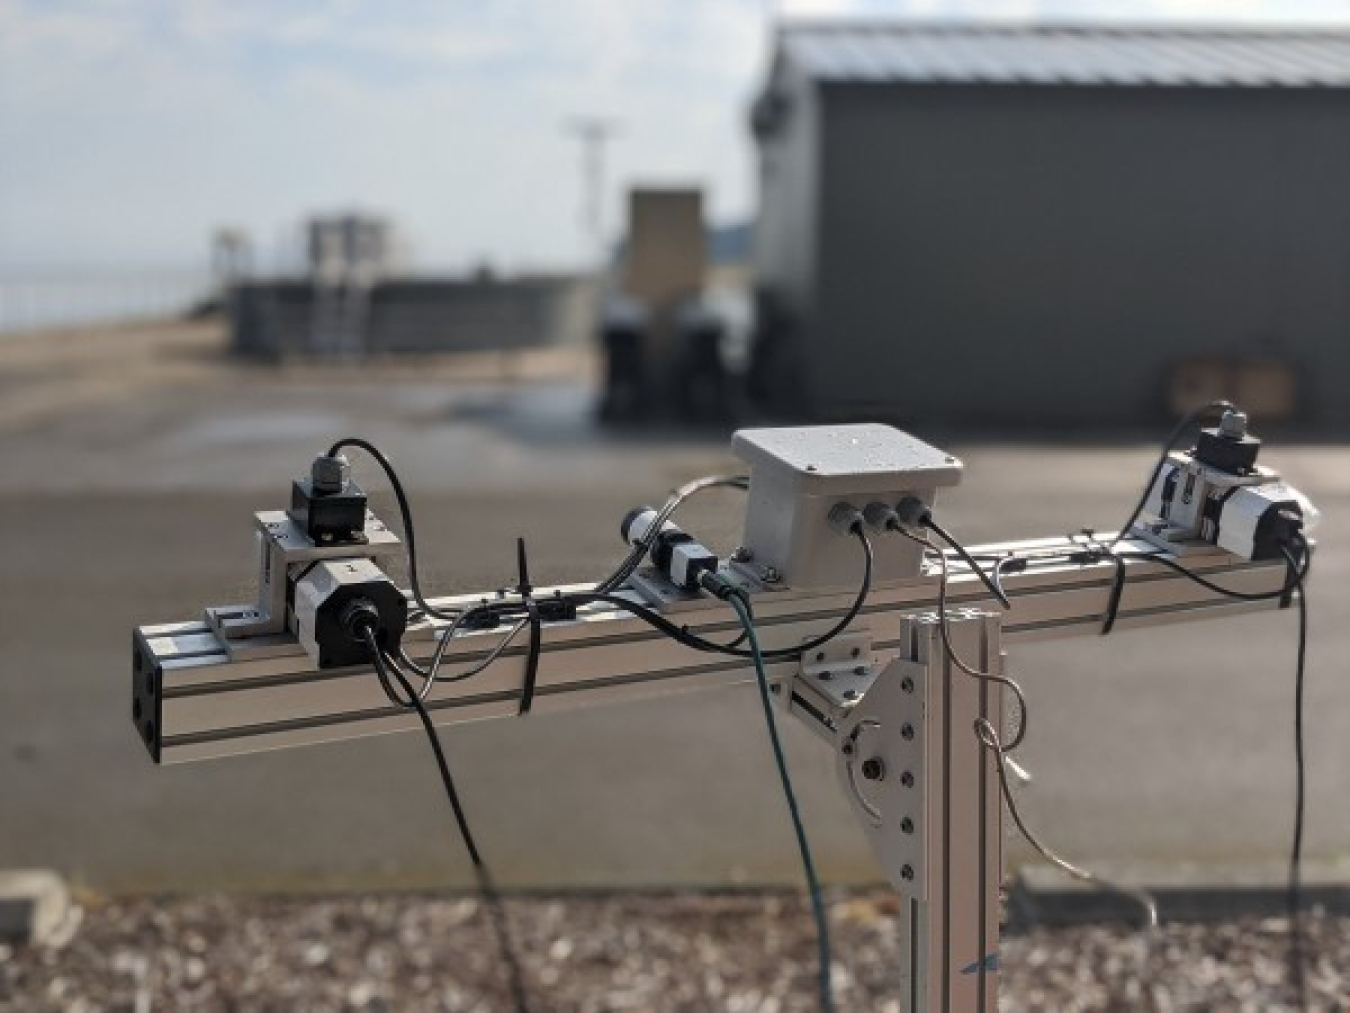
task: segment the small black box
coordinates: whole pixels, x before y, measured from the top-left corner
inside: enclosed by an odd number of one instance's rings
[[[1222,435],[1217,428],[1201,429],[1194,453],[1195,459],[1201,463],[1234,474],[1248,474],[1254,468],[1261,444],[1260,438],[1249,435],[1236,439]]]
[[[367,496],[354,481],[347,481],[341,491],[330,493],[314,493],[311,478],[294,479],[291,503],[288,514],[306,533],[314,543],[322,545],[345,544],[363,544],[367,542],[364,530],[367,502]]]

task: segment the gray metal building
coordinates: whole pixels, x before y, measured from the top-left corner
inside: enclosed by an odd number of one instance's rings
[[[873,416],[934,422],[1111,425],[1153,421],[1176,403],[1245,385],[1247,396],[1314,426],[1350,426],[1350,31],[856,24],[792,24],[779,30],[770,75],[751,117],[759,148],[761,204],[755,242],[761,325],[750,378],[754,392],[780,412],[830,417]]]
[[[497,351],[512,352],[581,342],[589,332],[589,284],[578,275],[503,279],[401,278],[380,280],[359,291],[359,299],[351,299],[351,289],[338,289],[338,295],[349,299],[335,315],[331,296],[311,279],[276,279],[235,285],[229,299],[233,351],[239,354],[274,359]]]

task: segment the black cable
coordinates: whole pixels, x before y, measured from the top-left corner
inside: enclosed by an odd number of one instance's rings
[[[1029,719],[1029,708],[1024,691],[1018,682],[1010,677],[980,670],[971,665],[959,656],[955,649],[950,632],[950,618],[947,607],[950,573],[947,557],[926,535],[921,537],[901,527],[896,530],[903,536],[925,547],[934,553],[940,566],[938,600],[939,633],[947,656],[957,668],[975,679],[999,685],[1011,692],[1016,701],[1018,712],[1017,730],[1009,744],[1000,746],[1006,752],[1010,752],[1020,746],[1026,736]]]
[[[542,622],[539,608],[533,596],[527,591],[522,596],[523,602],[527,610],[530,633],[529,643],[526,660],[526,666],[517,716],[525,716],[530,712],[536,691],[542,644]]]
[[[1303,567],[1293,569],[1289,578],[1279,590],[1264,592],[1243,592],[1221,586],[1182,565],[1165,554],[1142,553],[1132,554],[1122,554],[1121,558],[1136,558],[1158,563],[1184,576],[1188,579],[1211,592],[1236,600],[1254,602],[1284,599],[1293,591],[1299,587],[1308,574],[1311,564],[1311,553],[1307,551],[1307,542],[1297,536],[1294,543],[1304,546],[1300,553],[1303,558]]]
[[[372,457],[384,472],[395,495],[404,531],[410,585],[415,601],[425,614],[449,621],[456,619],[456,614],[436,609],[428,603],[421,589],[417,561],[414,526],[409,501],[397,473],[389,459],[374,445],[361,438],[349,437],[335,441],[328,451],[328,457],[335,457],[345,448],[351,447],[363,450]]]
[[[1112,633],[1118,619],[1127,577],[1127,565],[1125,556],[1114,551],[1115,541],[1109,545],[1103,545],[1097,541],[1094,530],[1084,528],[1081,533],[1090,541],[1090,546],[1082,557],[1082,562],[1090,564],[1108,557],[1114,564],[1114,574],[1106,611],[1099,633],[1102,637]],[[1069,540],[1073,542],[1075,536],[1069,535]]]
[[[596,602],[603,602],[628,612],[679,643],[696,650],[747,659],[754,658],[751,651],[713,642],[690,632],[686,627],[678,626],[654,610],[616,594],[593,591],[585,591],[563,596],[570,602],[578,605]],[[858,593],[847,612],[830,630],[798,646],[761,651],[764,661],[794,660],[808,652],[824,645],[844,631],[858,615],[870,592],[873,567],[873,552],[870,541],[860,526],[851,531],[859,540],[864,552],[864,571]]]
[[[818,981],[820,1008],[824,1013],[834,1010],[831,982],[831,953],[828,920],[824,905],[822,888],[818,877],[774,715],[770,687],[754,625],[744,597],[738,592],[727,600],[737,614],[746,633],[754,663],[761,704],[782,789],[790,815],[807,884],[817,934],[818,956]]]
[[[1301,907],[1301,872],[1305,811],[1304,701],[1308,620],[1306,581],[1307,567],[1300,570],[1296,556],[1285,546],[1282,550],[1297,584],[1299,618],[1296,660],[1294,737],[1296,780],[1295,815],[1289,864],[1287,901],[1290,925],[1289,976],[1298,998],[1298,1009],[1307,1009],[1307,1003]]]
[[[1006,609],[1011,607],[1011,603],[998,582],[991,578],[964,547],[928,513],[919,520],[920,525],[931,530],[950,546],[975,573]]]
[[[391,701],[399,707],[416,711],[434,755],[444,790],[451,807],[460,837],[471,861],[478,887],[491,921],[501,955],[507,966],[508,984],[516,1013],[529,1013],[521,968],[511,940],[502,902],[489,868],[483,858],[472,832],[441,743],[427,708],[397,665],[384,655],[375,638],[374,630],[369,626],[361,628],[361,634],[370,650],[376,672]],[[388,680],[391,674],[406,695],[406,699],[399,699],[393,692]]]
[[[1225,400],[1212,400],[1185,414],[1172,431],[1163,446],[1160,455],[1142,492],[1126,523],[1120,528],[1112,542],[1113,546],[1127,536],[1142,513],[1149,496],[1158,478],[1166,464],[1169,455],[1189,427],[1209,415],[1234,409],[1234,404]]]

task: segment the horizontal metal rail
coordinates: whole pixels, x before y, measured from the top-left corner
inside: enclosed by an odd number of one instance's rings
[[[155,759],[168,764],[417,728],[417,716],[389,705],[371,668],[317,670],[293,637],[279,636],[226,645],[201,621],[138,628],[134,648],[134,717]],[[607,605],[584,606],[576,621],[545,625],[533,714],[753,680],[753,670],[743,658],[699,652],[672,640],[626,612]],[[1046,560],[1003,578],[1012,607],[1002,615],[1003,637],[1010,642],[1097,633],[1108,609],[1117,567],[1114,560],[1083,564]],[[1278,607],[1279,601],[1249,602],[1224,597],[1151,560],[1125,558],[1126,579],[1115,628],[1121,630]],[[525,636],[487,670],[464,683],[438,683],[427,700],[437,725],[516,715],[525,671]],[[853,590],[807,593],[784,589],[754,595],[756,620],[765,648],[790,647],[829,630],[853,601]],[[901,616],[937,611],[938,579],[930,573],[913,581],[876,587],[848,632],[865,634],[870,642],[869,664],[882,664],[900,652]],[[1288,578],[1283,561],[1250,562],[1220,553],[1186,558],[1187,567],[1226,588],[1245,593],[1277,592]],[[660,610],[668,617],[712,639],[730,640],[740,627],[729,607],[709,597],[672,601]],[[456,635],[445,654],[444,671],[448,674],[484,658],[506,633],[505,629]],[[947,607],[998,609],[976,575],[953,565]],[[1033,555],[1083,551],[1083,542],[1054,538],[978,547],[977,555]],[[437,624],[411,629],[404,643],[410,656],[425,662],[434,650]],[[772,662],[768,673],[775,682],[791,679],[801,670],[800,661]],[[480,594],[436,600],[446,609],[479,602]],[[1154,551],[1151,546],[1126,541],[1121,553]]]

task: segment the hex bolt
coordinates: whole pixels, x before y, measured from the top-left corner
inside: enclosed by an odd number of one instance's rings
[[[1224,412],[1218,427],[1219,436],[1233,440],[1241,440],[1247,433],[1248,416],[1243,412],[1230,409]]]
[[[843,691],[842,696],[845,700],[854,700],[859,694],[854,690],[848,689]]]
[[[901,878],[907,881],[911,881],[916,877],[913,868],[909,865],[904,865],[900,871]]]
[[[871,781],[880,781],[884,779],[885,773],[885,766],[883,761],[879,758],[872,757],[864,761],[861,766],[861,771],[864,778]]]
[[[901,820],[900,827],[903,833],[908,834],[912,834],[914,831],[914,822],[908,817],[906,817]]]
[[[906,723],[902,726],[901,731],[902,739],[911,740],[915,737],[915,730],[911,724]]]
[[[852,741],[847,741],[842,744],[841,749],[842,754],[846,757],[851,757],[855,751],[855,747]]]
[[[903,787],[910,788],[914,787],[915,780],[913,774],[908,771],[902,773],[900,780]]]
[[[913,693],[915,688],[915,684],[912,677],[907,676],[902,679],[900,686],[903,692],[908,693]]]
[[[769,584],[779,583],[782,578],[780,573],[774,566],[765,566],[761,572],[761,578],[764,583]]]

